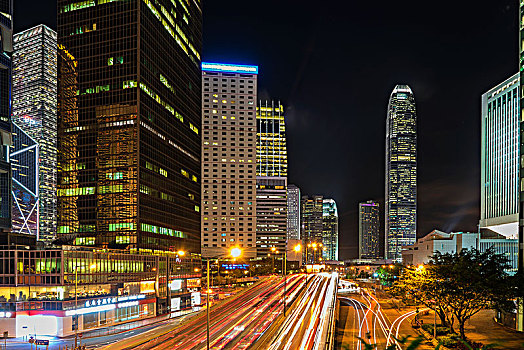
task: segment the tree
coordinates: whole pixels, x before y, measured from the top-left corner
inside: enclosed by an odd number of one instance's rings
[[[405,301],[412,300],[416,303],[420,303],[436,312],[440,319],[442,326],[453,328],[453,319],[449,309],[446,306],[436,302],[440,296],[439,292],[440,290],[439,281],[436,276],[435,266],[429,265],[423,266],[418,266],[405,267],[398,279],[389,290],[394,295],[400,297]]]
[[[442,254],[438,252],[434,255],[430,264],[434,266],[434,277],[437,281],[438,290],[437,296],[440,303],[449,309],[458,323],[460,335],[465,340],[465,323],[473,316],[482,310],[487,308],[507,310],[514,308],[513,299],[515,295],[511,280],[505,270],[508,266],[506,258],[490,249],[485,252],[481,252],[475,249],[471,250],[463,249],[459,253],[449,254]]]
[[[405,268],[400,277],[390,290],[395,295],[401,296],[405,299],[411,299],[428,307],[436,312],[440,319],[443,326],[453,329],[455,320],[458,324],[460,335],[465,340],[465,323],[473,316],[483,309],[489,308],[503,310],[512,310],[515,306],[513,300],[517,295],[516,279],[509,277],[505,270],[508,266],[507,260],[503,255],[495,254],[492,248],[483,253],[475,249],[471,250],[464,249],[460,252],[452,254],[442,254],[438,251],[433,257],[429,264]]]

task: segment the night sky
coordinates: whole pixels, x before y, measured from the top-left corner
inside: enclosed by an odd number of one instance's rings
[[[289,181],[298,185],[305,194],[322,194],[337,201],[340,218],[340,259],[352,258],[358,254],[358,202],[370,199],[384,201],[384,153],[386,110],[390,92],[396,84],[408,84],[414,92],[418,111],[418,236],[422,236],[434,229],[465,231],[476,230],[479,215],[480,181],[480,99],[482,93],[518,71],[517,0],[477,1],[352,1],[208,0],[204,2],[204,39],[203,60],[210,61],[259,65],[259,98],[280,99],[286,108],[289,169]],[[56,28],[56,0],[15,0],[15,30],[19,31],[40,23]]]

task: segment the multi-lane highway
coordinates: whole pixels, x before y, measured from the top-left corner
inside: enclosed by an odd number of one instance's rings
[[[345,294],[339,297],[340,305],[340,326],[344,328],[343,337],[340,338],[339,344],[353,350],[361,350],[365,349],[363,341],[369,344],[376,344],[376,349],[384,349],[389,345],[396,344],[398,349],[402,349],[408,346],[400,344],[397,340],[408,335],[412,336],[414,332],[410,325],[411,320],[414,318],[417,312],[416,310],[400,312],[395,311],[396,314],[386,314],[381,304],[373,292],[366,288],[361,288],[358,292]],[[420,349],[426,349],[423,345]]]
[[[256,345],[254,349],[287,350],[301,349],[305,350],[314,349],[324,349],[325,336],[329,330],[329,317],[335,296],[337,279],[335,275],[321,273],[321,274],[310,276],[304,295],[298,301],[291,311],[289,315],[271,338],[269,342]]]
[[[210,336],[212,349],[246,349],[259,338],[283,310],[283,302],[284,280],[280,277],[271,277],[229,301],[211,309]],[[160,333],[150,332],[146,337],[137,337],[121,341],[106,348],[109,349],[196,349],[205,349],[207,337],[206,328],[206,314],[202,314],[167,332]],[[289,302],[299,289],[305,279],[303,275],[294,275],[287,278],[286,287]]]

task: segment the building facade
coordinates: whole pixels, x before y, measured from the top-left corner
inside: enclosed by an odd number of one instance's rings
[[[11,336],[20,337],[34,334],[63,337],[73,335],[76,326],[81,332],[137,320],[150,318],[171,312],[174,316],[178,313],[192,312],[194,308],[200,306],[200,287],[201,275],[198,271],[202,264],[198,255],[188,254],[181,256],[173,252],[167,252],[161,256],[156,255],[134,254],[124,250],[91,249],[74,246],[64,246],[60,249],[32,250],[12,248],[0,251],[0,327]],[[166,299],[171,299],[170,309],[166,307]]]
[[[37,240],[44,239],[49,239],[53,237],[52,235],[40,235],[39,215],[40,213],[39,191],[40,187],[39,174],[39,144],[15,123],[12,126],[13,144],[11,147],[10,158],[12,169],[12,198],[13,202],[12,213],[12,226],[13,232],[17,233],[35,235]]]
[[[14,35],[13,74],[12,97],[13,95],[12,118],[14,131],[10,157],[13,170],[13,232],[35,234],[39,240],[50,241],[56,236],[56,221],[57,201],[56,190],[57,168],[57,41],[56,32],[44,25],[40,25]],[[17,140],[20,136],[24,140]]]
[[[257,83],[258,67],[215,63],[202,63],[203,130],[202,145],[202,253],[203,257],[214,257],[225,256],[231,247],[239,247],[243,249],[243,255],[247,257],[256,257],[256,119]]]
[[[271,252],[271,247],[276,247],[278,251],[282,252],[286,249],[287,231],[287,155],[284,109],[280,102],[267,101],[260,101],[257,110],[257,136],[256,145],[257,149],[256,166],[256,198],[256,211],[257,221],[256,236],[257,256],[264,257]]]
[[[187,2],[180,6],[168,0],[88,1],[72,3],[68,0],[58,0],[59,91],[58,134],[58,235],[79,245],[92,245],[111,248],[180,250],[200,253],[201,129],[201,78],[202,14],[199,2]]]
[[[301,227],[300,223],[301,213],[301,199],[300,188],[293,184],[288,184],[287,189],[287,225],[288,239],[300,240],[301,236],[300,231]]]
[[[482,95],[481,136],[481,206],[479,227],[493,230],[509,238],[517,238],[518,232],[518,200],[519,118],[519,88],[520,79],[519,74],[515,74]]]
[[[385,219],[385,248],[386,258],[398,261],[402,259],[401,252],[402,246],[413,244],[416,240],[417,202],[417,133],[416,129],[417,119],[414,94],[408,85],[397,85],[391,94],[388,107],[386,131]]]
[[[0,231],[10,231],[12,226],[11,219],[11,192],[12,186],[11,173],[11,169],[9,161],[9,148],[12,144],[11,125],[11,119],[12,109],[11,100],[12,70],[13,34],[13,0],[2,0],[0,4],[1,49],[0,62]]]
[[[432,257],[436,252],[453,254],[459,252],[463,249],[476,249],[481,252],[485,252],[489,249],[493,249],[494,253],[504,255],[508,260],[509,268],[505,271],[512,275],[517,272],[518,264],[518,244],[517,239],[509,239],[493,231],[477,233],[457,232],[446,233],[438,230],[436,230],[417,240],[416,243],[410,246],[406,246],[402,253],[404,265],[416,265],[429,263]]]
[[[367,201],[368,202],[359,203],[359,259],[378,259],[382,258],[382,255],[380,247],[380,214],[379,203],[371,200]]]
[[[524,2],[520,2],[519,17],[520,26],[519,27],[519,59],[520,91],[524,91],[524,87],[522,85],[524,82]],[[519,251],[519,261],[518,266],[519,272],[524,272],[524,210],[519,210],[519,229],[518,233]],[[519,133],[520,137],[519,142],[519,157],[524,156],[524,137],[521,136],[524,134],[524,112],[521,107],[519,107]],[[519,331],[524,331],[524,300],[520,300],[516,317],[516,329]],[[524,187],[520,185],[519,192],[519,208],[524,207]],[[519,175],[519,182],[524,181],[524,162],[520,162]],[[519,97],[520,106],[524,106],[524,96]]]
[[[338,261],[338,257],[339,227],[339,219],[337,207],[335,200],[331,199],[323,198],[323,218],[322,222],[323,226],[322,235],[322,254],[323,260]]]
[[[314,243],[317,247],[322,243],[323,225],[323,196],[311,196],[303,195],[301,201],[301,239],[303,243],[304,255],[304,260],[306,264],[317,262],[319,261],[319,254],[312,246]]]

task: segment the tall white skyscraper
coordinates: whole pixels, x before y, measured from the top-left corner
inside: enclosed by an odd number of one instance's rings
[[[13,98],[13,146],[11,146],[10,160],[12,164],[13,190],[13,209],[12,214],[13,232],[36,234],[39,239],[48,241],[53,239],[56,233],[57,209],[56,185],[57,181],[57,33],[44,25],[40,25],[14,35],[13,74],[12,92]]]
[[[287,188],[287,202],[288,206],[287,221],[287,225],[288,239],[299,240],[301,239],[300,229],[301,227],[300,223],[301,213],[300,211],[301,207],[301,199],[300,188],[293,184],[289,184]]]
[[[517,73],[488,91],[482,95],[481,134],[481,206],[479,227],[488,228],[506,237],[517,238],[518,234],[518,181],[519,137],[519,74]]]
[[[385,215],[385,247],[386,258],[401,261],[401,246],[414,244],[416,240],[417,206],[417,118],[414,94],[408,85],[397,85],[391,94],[387,114],[386,138]]]
[[[231,247],[241,247],[244,257],[256,257],[256,137],[257,128],[256,119],[257,83],[258,66],[250,66],[203,62],[202,67],[203,88],[202,93],[203,113],[202,126],[203,130],[202,145],[202,257],[226,256]]]

